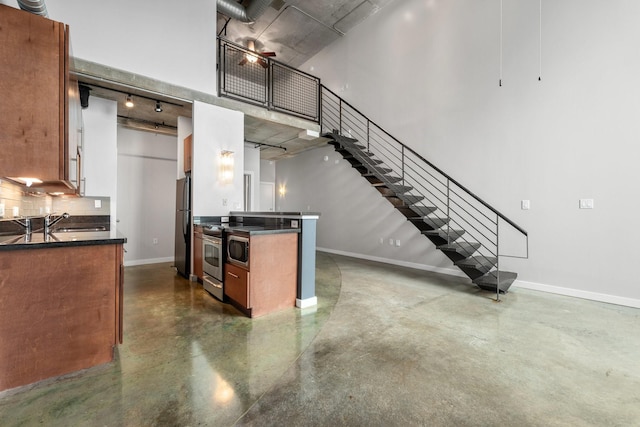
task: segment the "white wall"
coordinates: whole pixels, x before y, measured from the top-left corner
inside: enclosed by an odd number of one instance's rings
[[[94,196],[110,198],[111,227],[116,229],[117,196],[117,102],[95,97],[90,97],[89,107],[82,111],[84,126],[83,168],[85,179],[85,195],[89,197]]]
[[[175,203],[176,181],[176,138],[172,137],[127,129],[119,126],[118,135],[118,230],[127,237],[125,264],[130,265],[174,261]],[[158,244],[153,243],[154,238],[158,238]]]
[[[244,140],[244,117],[243,113],[196,101],[193,106],[193,148],[194,152],[192,169],[193,185],[193,216],[219,216],[228,215],[230,211],[239,211],[244,209],[243,198]],[[223,150],[234,152],[234,168],[233,181],[229,183],[222,182],[220,178],[220,155]]]
[[[271,160],[260,160],[260,182],[275,182],[276,178],[275,166],[276,162]]]
[[[208,0],[195,0],[184,2],[165,0],[140,0],[136,1],[118,0],[103,1],[93,0],[47,0],[46,5],[51,19],[70,25],[73,52],[76,57],[211,94],[216,94],[216,3]],[[11,5],[18,5],[14,0]]]
[[[521,0],[504,3],[503,87],[498,87],[500,55],[500,3],[474,0],[442,1],[408,0],[391,4],[305,64],[303,71],[312,66],[325,83],[395,136],[425,156],[530,232],[530,258],[524,261],[503,259],[506,268],[519,272],[518,285],[638,306],[640,290],[627,267],[635,263],[635,242],[640,241],[640,231],[633,226],[640,203],[636,197],[640,177],[637,171],[639,122],[640,58],[637,54],[639,2],[617,0],[612,2],[567,0],[542,3],[542,81],[538,83],[538,2]],[[320,235],[319,242],[327,247],[369,254],[378,253],[365,242],[353,248],[338,238],[328,240]],[[289,178],[288,195],[293,194],[303,174],[317,173],[323,165],[318,163],[314,172],[302,169]],[[595,198],[595,210],[578,210],[579,198]],[[325,227],[325,221],[346,221],[352,212],[346,211],[338,220],[322,216],[318,226]],[[372,211],[368,220],[379,222],[385,211]],[[520,211],[520,200],[531,199],[531,210]],[[352,221],[354,234],[362,234],[363,222]],[[324,194],[304,202],[313,205],[324,201]]]
[[[260,199],[259,195],[260,187],[261,165],[260,158],[260,150],[251,145],[245,145],[244,152],[244,172],[251,175],[251,211],[260,211]],[[246,206],[245,210],[249,210]]]

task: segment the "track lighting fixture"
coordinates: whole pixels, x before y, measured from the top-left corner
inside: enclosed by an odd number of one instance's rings
[[[163,111],[160,101],[156,101],[155,107],[155,111],[158,112],[158,113]]]
[[[126,98],[125,106],[129,108],[132,108],[134,105],[132,98],[132,97],[129,93]]]

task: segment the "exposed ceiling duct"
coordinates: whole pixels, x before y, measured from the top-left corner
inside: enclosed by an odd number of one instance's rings
[[[222,14],[228,17],[247,24],[251,24],[262,15],[272,2],[274,0],[253,0],[247,8],[246,8],[234,0],[217,0],[217,11]]]
[[[18,4],[21,9],[41,16],[48,17],[47,9],[44,0],[17,0]]]

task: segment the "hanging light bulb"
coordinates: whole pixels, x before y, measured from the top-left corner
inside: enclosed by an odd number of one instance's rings
[[[156,113],[157,111],[158,113],[163,111],[160,101],[156,101],[155,109]]]
[[[131,95],[127,95],[125,103],[125,106],[129,108],[132,108],[134,105]]]

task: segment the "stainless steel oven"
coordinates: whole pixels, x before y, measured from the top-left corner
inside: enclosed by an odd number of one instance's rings
[[[204,289],[220,300],[224,300],[223,279],[223,256],[222,245],[223,239],[220,237],[216,237],[205,234],[203,234],[203,282]]]

